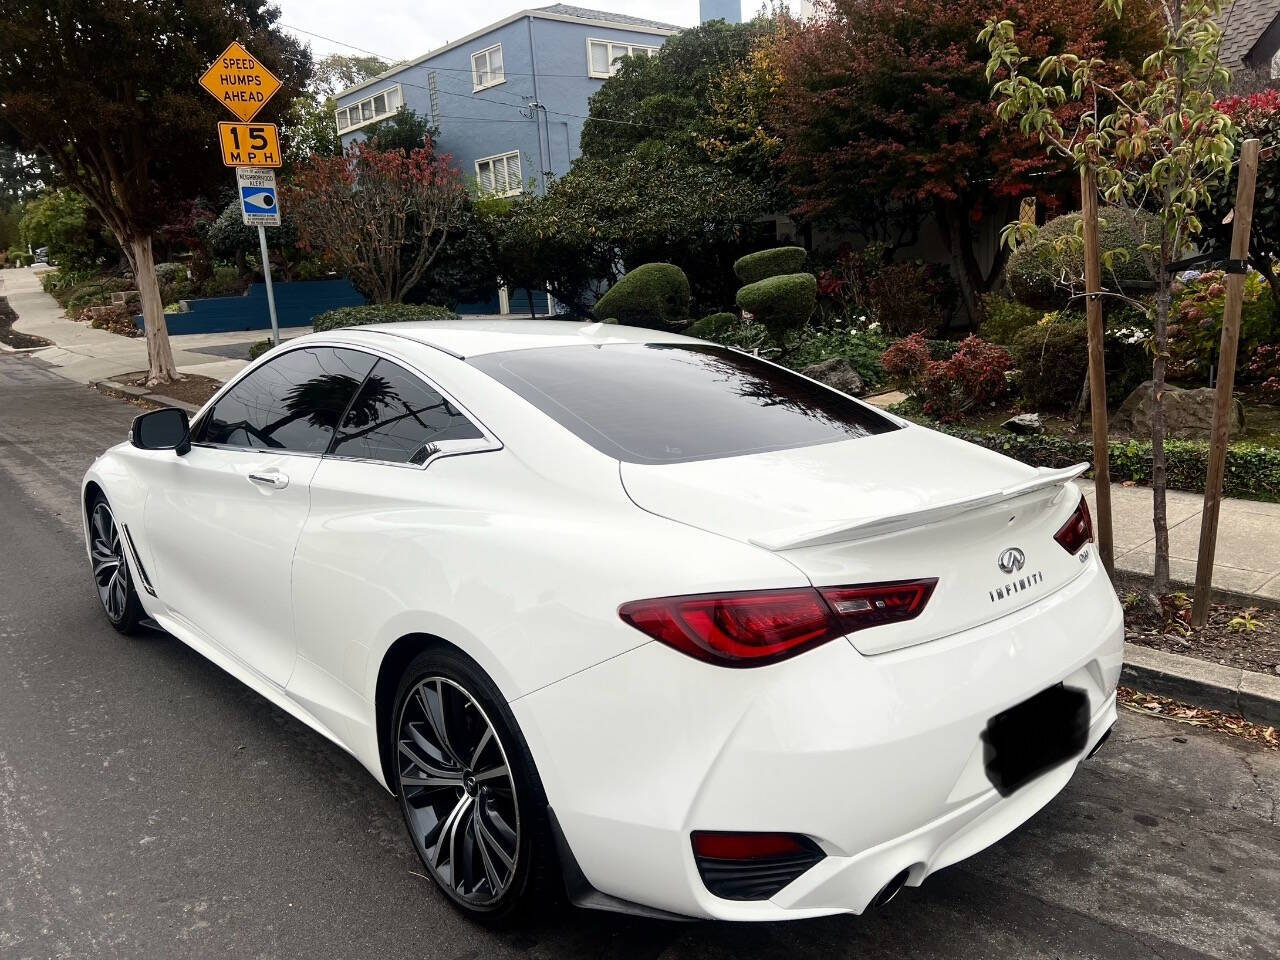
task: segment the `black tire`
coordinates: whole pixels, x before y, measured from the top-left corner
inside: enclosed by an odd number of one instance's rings
[[[511,712],[494,683],[475,662],[454,648],[441,646],[420,653],[407,667],[397,690],[389,745],[395,790],[412,843],[433,881],[453,906],[470,919],[489,925],[506,926],[526,918],[534,907],[552,907],[559,903],[560,881],[543,788],[526,743]],[[508,776],[493,772],[503,765]],[[507,833],[514,826],[514,840]]]
[[[124,542],[124,536],[105,497],[99,492],[90,497],[87,510],[92,578],[104,615],[113,628],[124,635],[132,635],[140,631],[145,614],[135,588]]]

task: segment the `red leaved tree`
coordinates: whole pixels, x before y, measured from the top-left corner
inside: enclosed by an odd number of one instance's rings
[[[340,157],[312,155],[296,172],[285,199],[294,216],[302,249],[319,251],[326,263],[344,274],[375,302],[399,302],[420,281],[446,242],[466,199],[465,187],[446,155],[437,154],[429,140],[424,146],[407,151],[397,149],[382,151],[358,140]]]
[[[1071,179],[1063,162],[1046,156],[1036,140],[995,126],[989,84],[984,75],[988,54],[975,36],[989,17],[1017,7],[1022,50],[1034,58],[1066,47],[1108,60],[1109,68],[1127,76],[1156,45],[1150,23],[1135,10],[1120,24],[1098,15],[1097,0],[1055,0],[1054,4],[997,0],[820,0],[817,17],[782,35],[774,61],[781,75],[770,118],[783,139],[782,168],[804,220],[854,227],[878,240],[908,244],[926,218],[934,215],[943,229],[966,312],[975,320],[978,294],[990,288],[1002,271],[1007,250],[981,264],[974,225],[990,213],[1007,222],[1013,202],[1034,195],[1051,210],[1073,195]]]

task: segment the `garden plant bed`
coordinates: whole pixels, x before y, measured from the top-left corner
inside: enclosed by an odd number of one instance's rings
[[[51,342],[44,338],[15,331],[11,327],[17,318],[16,312],[10,307],[6,298],[0,296],[0,342],[15,349],[27,349],[51,346]]]
[[[115,378],[119,383],[151,390],[158,394],[199,406],[205,403],[223,385],[222,381],[195,374],[184,374],[181,379],[169,383],[151,387],[147,385],[148,375],[145,371],[125,375]]]
[[[1207,624],[1202,629],[1190,625],[1190,598],[1178,592],[1164,598],[1161,611],[1155,611],[1145,596],[1132,593],[1124,597],[1126,640],[1131,643],[1259,673],[1275,675],[1280,672],[1280,611],[1221,604],[1212,605]]]

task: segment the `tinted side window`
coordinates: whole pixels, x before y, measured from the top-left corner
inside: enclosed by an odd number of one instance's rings
[[[482,433],[453,405],[419,378],[387,360],[379,360],[352,404],[330,452],[336,456],[401,463],[422,463],[431,455],[431,444],[446,440],[482,438]]]
[[[356,351],[326,347],[315,347],[290,351],[248,375],[221,399],[207,417],[200,439],[204,442],[242,447],[323,453],[327,448],[345,408],[374,363],[376,358]]]

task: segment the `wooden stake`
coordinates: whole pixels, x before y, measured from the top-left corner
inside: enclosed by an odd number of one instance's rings
[[[1245,276],[1244,272],[1228,272],[1220,347],[1217,384],[1204,498],[1191,622],[1198,627],[1205,624],[1209,611],[1217,534],[1227,451]],[[1233,218],[1230,257],[1235,267],[1243,265],[1248,255],[1260,145],[1258,139],[1249,139],[1242,144],[1237,192]]]
[[[1098,198],[1095,172],[1090,166],[1081,169],[1082,212],[1088,341],[1088,367],[1090,403],[1094,452],[1094,473],[1096,500],[1096,524],[1097,550],[1108,576],[1112,576],[1114,564],[1108,442],[1108,424],[1101,289],[1101,271],[1098,229]]]

